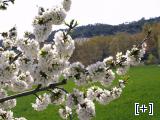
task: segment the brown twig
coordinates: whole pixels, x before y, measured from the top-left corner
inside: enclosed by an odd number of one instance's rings
[[[49,86],[45,87],[39,88],[39,84],[38,87],[36,89],[29,91],[25,92],[10,96],[3,98],[0,99],[0,103],[10,100],[21,97],[32,95],[34,95],[39,92],[46,91],[50,89],[53,89],[57,87],[55,86],[58,86],[63,85],[67,83],[66,79],[62,80],[62,81],[58,83],[50,84]]]

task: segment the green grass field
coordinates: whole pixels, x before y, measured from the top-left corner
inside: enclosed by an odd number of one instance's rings
[[[122,94],[120,98],[113,101],[107,105],[105,106],[98,104],[96,104],[96,117],[92,119],[95,120],[160,120],[160,67],[156,66],[141,66],[137,67],[131,68],[129,72],[130,78],[127,85]],[[54,105],[50,105],[47,109],[42,112],[35,112],[31,106],[31,103],[35,101],[35,97],[34,96],[30,96],[28,97],[20,98],[16,101],[18,105],[13,109],[15,116],[19,117],[22,116],[26,117],[29,120],[61,120],[58,113],[58,107]],[[138,116],[134,116],[134,103],[137,102],[141,104],[143,104],[141,103],[148,105],[149,101],[154,103],[154,115],[149,117],[148,113],[142,113]],[[72,89],[70,88],[74,85],[73,84],[69,84],[68,86],[67,84],[67,89]]]

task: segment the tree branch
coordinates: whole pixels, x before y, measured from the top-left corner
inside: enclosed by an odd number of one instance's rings
[[[148,30],[146,37],[145,37],[141,43],[136,46],[139,47],[143,44],[143,43],[149,39],[150,39],[151,35],[151,30]]]
[[[150,39],[151,34],[151,30],[150,29],[147,33],[147,34],[143,40],[136,46],[138,48],[145,42]],[[127,59],[128,58],[123,58],[120,62],[116,63],[115,66],[120,64],[126,61]],[[112,68],[114,66],[110,66],[105,70],[108,70]]]
[[[38,85],[36,89],[29,91],[24,92],[14,95],[13,95],[3,98],[0,99],[0,103],[5,102],[5,101],[21,97],[26,96],[32,95],[36,95],[36,93],[43,91],[47,91],[47,90],[56,88],[60,89],[66,93],[68,93],[65,89],[57,87],[57,86],[66,84],[67,82],[65,78],[62,82],[51,84],[49,86],[41,88],[42,85]],[[71,24],[67,24],[65,23],[69,28],[66,33],[65,35],[64,33],[64,39],[66,39],[68,34],[70,33],[72,29],[73,29],[78,25],[77,22],[76,23],[73,19],[70,23]],[[12,60],[11,59],[9,63],[11,64],[17,60],[22,54],[22,52],[18,53]],[[45,44],[43,42],[41,47]]]
[[[8,63],[11,64],[18,59],[21,54],[22,56],[22,52],[19,53]]]
[[[50,84],[49,86],[41,88],[40,89],[38,84],[38,87],[35,89],[30,91],[24,92],[14,95],[13,95],[3,98],[0,99],[0,103],[10,100],[21,97],[25,96],[34,95],[39,92],[43,91],[47,91],[47,90],[56,88],[56,86],[58,86],[63,85],[67,83],[67,80],[65,79],[63,80],[62,81],[58,83]]]
[[[59,87],[54,87],[63,91],[67,94],[69,92],[63,88]],[[72,114],[69,114],[69,119],[72,120],[73,117]]]
[[[61,90],[67,94],[69,92],[63,88],[59,87],[54,87]]]
[[[64,80],[58,83],[50,84],[50,85],[46,87],[42,87],[41,89],[41,85],[38,85],[36,89],[25,92],[20,93],[15,95],[13,95],[3,98],[0,99],[0,103],[5,102],[5,101],[21,97],[25,96],[34,95],[39,92],[44,91],[48,91],[46,90],[57,88],[62,90],[67,93],[67,91],[65,89],[57,87],[58,86],[63,85],[67,83],[67,81],[65,78]],[[141,43],[137,45],[137,47],[141,47],[139,46],[141,45],[147,40],[150,38],[151,31],[149,31],[145,38]],[[10,64],[14,62],[22,53],[19,53],[11,62],[10,60]],[[119,64],[127,60],[125,59],[123,60],[116,64]],[[106,69],[108,70],[111,69],[112,66],[110,66]]]

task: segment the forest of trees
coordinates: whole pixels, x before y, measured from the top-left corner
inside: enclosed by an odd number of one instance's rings
[[[151,64],[160,63],[160,23],[155,23],[151,24],[146,24],[142,27],[142,31],[138,33],[132,34],[130,34],[126,32],[117,33],[116,35],[100,36],[96,36],[86,40],[87,41],[83,40],[81,43],[80,40],[76,42],[76,50],[75,50],[73,55],[70,60],[72,62],[77,61],[77,60],[81,62],[86,65],[92,64],[93,63],[99,60],[100,61],[104,59],[106,57],[112,55],[110,56],[115,56],[116,53],[120,51],[124,52],[128,49],[130,49],[133,45],[137,45],[138,43],[142,41],[148,30],[151,29],[152,33],[151,38],[148,42],[147,40],[147,52],[144,58],[144,62],[147,64]]]

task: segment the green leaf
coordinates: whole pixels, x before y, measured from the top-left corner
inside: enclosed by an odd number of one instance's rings
[[[48,52],[42,49],[41,51],[40,49],[40,54],[43,58],[44,57],[48,54]]]

